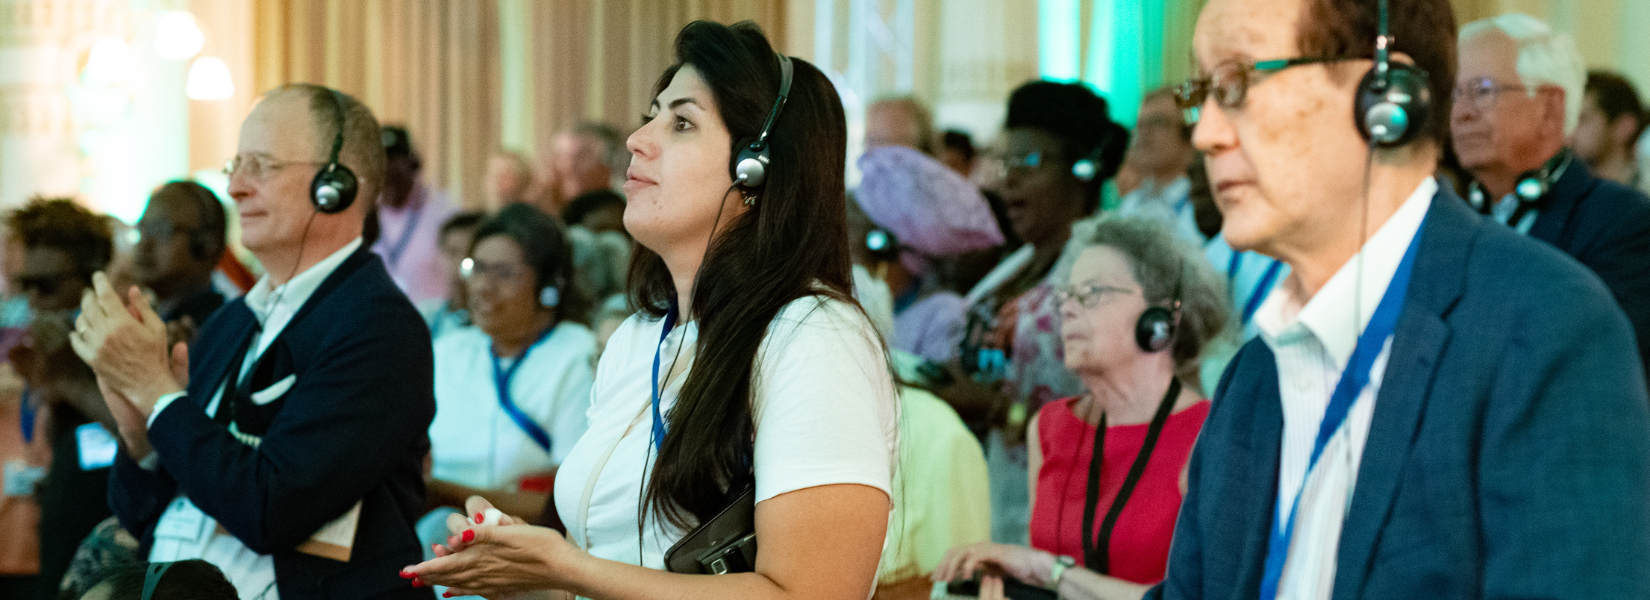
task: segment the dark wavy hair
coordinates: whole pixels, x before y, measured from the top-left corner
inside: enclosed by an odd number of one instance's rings
[[[771,167],[755,205],[725,226],[709,246],[692,292],[690,312],[698,321],[697,355],[677,401],[666,417],[669,425],[647,488],[645,506],[681,528],[711,518],[752,478],[753,448],[752,383],[756,354],[771,321],[788,302],[808,296],[823,296],[856,305],[851,295],[845,200],[846,126],[841,100],[825,75],[807,61],[792,58],[794,75],[789,97],[770,137]],[[682,66],[692,65],[713,95],[718,111],[737,148],[754,140],[775,101],[780,83],[780,69],[775,52],[757,25],[746,21],[731,26],[698,20],[684,27],[675,41],[675,62],[658,80],[653,94],[661,93]],[[656,318],[664,316],[676,298],[676,287],[660,255],[638,245],[631,261],[628,296],[634,309]]]
[[[113,231],[108,221],[70,199],[35,197],[23,206],[12,211],[6,221],[12,236],[26,247],[33,248],[37,247],[58,249],[68,254],[75,263],[77,275],[89,283],[94,273],[104,269],[113,258]]]
[[[554,285],[559,291],[560,301],[556,308],[558,319],[588,324],[594,302],[573,275],[572,251],[564,231],[556,219],[536,207],[517,202],[505,207],[479,224],[468,252],[472,254],[482,241],[495,236],[508,237],[521,248],[526,262],[534,272],[536,289]]]

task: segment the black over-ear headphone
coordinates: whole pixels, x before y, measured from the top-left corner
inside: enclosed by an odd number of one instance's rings
[[[776,100],[759,135],[754,141],[739,151],[735,156],[732,171],[732,176],[739,187],[749,190],[759,187],[765,182],[767,167],[770,161],[768,139],[786,101],[792,84],[793,70],[791,59],[782,54],[776,53],[781,71],[781,83]]]
[[[335,104],[336,114],[336,134],[328,161],[314,177],[311,187],[311,199],[317,211],[328,214],[340,213],[350,207],[355,199],[358,191],[358,181],[355,175],[350,169],[339,162],[340,154],[343,146],[346,121],[346,103],[339,92],[329,89]]]
[[[1428,74],[1417,66],[1391,62],[1389,54],[1393,39],[1390,33],[1388,0],[1379,0],[1378,33],[1375,46],[1374,66],[1360,81],[1355,99],[1354,116],[1357,128],[1364,139],[1384,148],[1401,146],[1415,139],[1423,129],[1431,109],[1431,91]]]
[[[1169,348],[1177,333],[1181,306],[1182,281],[1185,275],[1185,262],[1182,258],[1177,274],[1169,306],[1153,306],[1146,309],[1137,320],[1135,331],[1135,339],[1139,348],[1146,352],[1159,352]]]
[[[1525,206],[1536,204],[1546,197],[1551,188],[1564,173],[1575,155],[1567,148],[1562,150],[1538,168],[1520,174],[1513,189],[1513,195],[1518,199],[1520,207],[1510,223],[1515,227],[1526,210]],[[1486,193],[1479,182],[1473,181],[1469,187],[1468,197],[1469,203],[1483,214],[1489,214],[1495,203],[1486,198]]]
[[[141,596],[141,600],[151,600],[155,591],[164,575],[175,563],[173,562],[155,562],[148,565],[146,569],[145,581]]]

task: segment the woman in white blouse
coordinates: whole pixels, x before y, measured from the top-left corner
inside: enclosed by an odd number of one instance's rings
[[[845,125],[841,101],[827,78],[807,62],[777,55],[755,25],[694,22],[676,39],[676,63],[661,77],[645,124],[630,137],[625,227],[641,245],[632,260],[629,297],[640,312],[615,331],[597,369],[588,431],[561,466],[553,495],[569,536],[500,519],[502,525],[480,524],[489,504],[472,498],[467,523],[454,518],[454,535],[436,558],[403,571],[414,583],[448,585],[454,595],[553,597],[551,589],[597,599],[716,598],[865,600],[870,594],[889,517],[889,490],[896,454],[897,404],[882,342],[850,294],[844,199]],[[696,526],[718,513],[753,482],[757,551],[752,572],[710,576],[663,572],[665,551]],[[738,154],[765,149],[765,178],[736,175]]]
[[[571,254],[561,229],[554,218],[529,205],[515,203],[479,225],[461,269],[474,325],[451,331],[434,342],[437,415],[430,428],[432,470],[428,489],[431,505],[461,505],[467,496],[478,494],[515,514],[535,520],[546,501],[554,472],[586,429],[595,347],[593,332],[577,321],[587,318],[591,302],[572,284]],[[445,538],[444,522],[436,522],[436,542]]]

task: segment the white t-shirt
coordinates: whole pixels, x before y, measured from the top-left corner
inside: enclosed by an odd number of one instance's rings
[[[888,493],[897,456],[898,405],[886,358],[869,321],[850,304],[808,296],[791,302],[777,314],[758,350],[753,385],[755,433],[754,464],[757,503],[784,493],[827,484],[864,484]],[[556,506],[572,540],[596,557],[662,569],[664,552],[687,533],[648,513],[644,527],[638,527],[637,516],[645,477],[650,477],[656,454],[651,439],[651,372],[656,348],[660,349],[660,379],[664,383],[672,359],[691,368],[696,323],[681,324],[660,344],[663,321],[636,314],[624,322],[612,336],[598,366],[589,416],[590,429],[560,466],[554,492]],[[686,370],[666,383],[660,406],[668,415],[686,378]]]
[[[430,429],[433,478],[482,489],[515,489],[523,476],[549,470],[561,462],[585,431],[593,374],[594,336],[587,328],[574,322],[557,323],[551,335],[526,352],[509,385],[512,402],[551,437],[551,449],[547,453],[502,408],[494,379],[491,338],[475,326],[452,330],[434,342],[434,386],[437,412]],[[499,365],[507,371],[512,361],[508,358]]]

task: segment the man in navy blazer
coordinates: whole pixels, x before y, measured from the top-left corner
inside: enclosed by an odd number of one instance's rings
[[[1456,103],[1451,114],[1452,135],[1462,164],[1475,178],[1468,200],[1481,212],[1531,237],[1551,244],[1593,270],[1609,288],[1634,327],[1641,358],[1650,369],[1650,235],[1650,198],[1631,187],[1596,177],[1575,153],[1565,148],[1567,137],[1576,131],[1585,102],[1586,71],[1573,39],[1531,16],[1514,13],[1477,21],[1461,27],[1457,87],[1465,100]]]
[[[1393,61],[1424,70],[1430,79],[1404,90],[1411,99],[1431,99],[1430,115],[1408,105],[1415,137],[1371,151],[1352,101],[1372,63],[1376,3],[1362,0],[1210,0],[1193,37],[1199,70],[1215,76],[1185,88],[1202,111],[1193,142],[1206,154],[1228,241],[1287,261],[1293,270],[1255,316],[1262,333],[1239,352],[1222,379],[1192,460],[1165,581],[1146,594],[1150,598],[1310,599],[1403,598],[1650,598],[1650,431],[1650,405],[1628,321],[1595,275],[1557,250],[1480,217],[1432,177],[1446,132],[1455,66],[1453,17],[1449,0],[1390,0]],[[1270,63],[1262,73],[1250,61],[1326,56],[1335,60]]]
[[[244,241],[268,273],[246,296],[225,306],[203,326],[193,347],[175,346],[168,357],[164,324],[135,289],[122,296],[99,274],[84,299],[72,343],[95,372],[118,422],[123,449],[111,474],[109,500],[124,527],[142,538],[145,557],[154,562],[201,558],[218,565],[245,598],[431,598],[431,593],[398,577],[400,567],[422,560],[413,525],[424,508],[423,464],[433,412],[431,343],[421,318],[361,240],[362,221],[383,176],[384,160],[376,121],[368,109],[352,98],[320,86],[297,84],[271,91],[243,122],[238,153],[229,167],[229,191],[239,210]],[[322,211],[323,185],[346,169],[355,175],[357,190],[338,182],[343,209]]]

